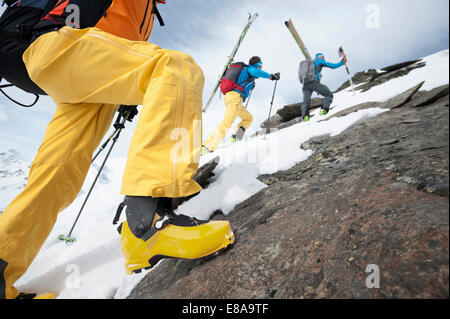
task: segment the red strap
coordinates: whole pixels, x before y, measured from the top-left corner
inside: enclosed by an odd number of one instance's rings
[[[69,0],[59,0],[55,7],[52,11],[50,11],[48,15],[57,16],[62,16],[66,7],[68,6],[69,2]]]

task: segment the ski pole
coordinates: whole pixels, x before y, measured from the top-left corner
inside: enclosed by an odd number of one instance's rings
[[[124,111],[122,110],[119,114],[114,125],[116,130],[112,136],[112,140],[113,142],[108,151],[104,160],[101,165],[97,174],[86,196],[85,200],[84,200],[76,218],[67,236],[61,235],[57,238],[67,243],[70,242],[74,242],[77,240],[71,236],[73,231],[81,215],[88,200],[99,177],[109,157],[111,152],[117,141],[123,128],[125,128],[125,123],[129,118],[132,113],[128,110]],[[104,145],[108,143],[110,139],[109,138]],[[119,120],[123,117],[122,121]],[[95,155],[98,156],[99,152]]]
[[[346,71],[349,76],[349,78],[353,94],[353,95],[355,94],[354,85],[352,79],[351,74],[348,67],[347,63],[347,59],[343,49],[341,45],[339,48],[339,57],[343,58],[345,60],[344,64],[346,68]]]
[[[118,115],[122,114],[127,111],[129,112],[128,119],[126,120],[131,121],[132,121],[133,117],[138,114],[137,108],[136,106],[122,105],[121,105],[118,111],[120,114]],[[106,147],[113,138],[120,128],[116,128],[116,129],[106,140],[100,147],[96,154],[94,156],[91,161],[91,165],[95,160]],[[118,125],[120,116],[116,120],[116,124],[113,126],[115,127]]]
[[[107,146],[109,143],[113,138],[118,131],[120,129],[116,129],[100,147],[96,154],[94,156],[91,162],[91,165],[100,154]]]
[[[265,139],[267,132],[268,129],[270,132],[270,120],[271,112],[274,100],[276,90],[278,81],[277,79],[275,82],[272,98],[269,112],[267,123],[268,127],[267,127],[265,132],[264,139]]]
[[[247,110],[248,104],[249,106],[250,99],[252,95],[253,89],[250,91],[250,93],[245,107]]]

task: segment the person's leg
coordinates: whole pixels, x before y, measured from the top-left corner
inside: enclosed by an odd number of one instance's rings
[[[192,58],[181,52],[163,49],[150,43],[130,41],[111,35],[94,28],[79,30],[65,27],[59,31],[47,34],[37,40],[24,54],[24,60],[31,78],[57,102],[76,103],[82,102],[136,105],[143,104],[130,148],[121,191],[124,195],[166,197],[185,197],[201,191],[201,187],[192,179],[197,170],[200,155],[201,139],[202,92],[204,83],[204,77],[202,71]]]
[[[239,105],[242,105],[242,98],[240,94],[236,92],[232,91],[226,94],[224,100],[226,107],[225,115],[220,123],[215,130],[203,144],[207,148],[211,151],[213,151],[219,146],[234,122],[238,115]]]
[[[245,133],[245,129],[242,127],[237,127],[237,131],[232,135],[232,141],[234,142],[242,140]]]
[[[309,116],[309,110],[311,102],[311,97],[313,92],[310,88],[308,84],[304,84],[303,87],[303,102],[301,106],[302,115],[303,119],[305,116]]]
[[[242,128],[244,132],[248,130],[248,129],[251,125],[253,120],[253,117],[251,113],[243,106],[241,101],[241,103],[238,107],[238,115],[241,119],[241,121],[237,126],[233,134],[234,135],[238,135],[238,131]],[[240,136],[239,140],[243,138]]]
[[[14,298],[19,294],[12,285],[27,269],[42,246],[56,221],[57,214],[66,207],[74,200],[82,186],[91,162],[92,154],[109,128],[117,107],[112,105],[92,104],[59,104],[54,116],[48,126],[42,143],[30,169],[27,185],[22,191],[9,205],[0,216],[0,261],[5,267],[0,273],[0,298]]]
[[[325,85],[319,82],[314,82],[311,88],[312,89],[316,92],[321,95],[325,98],[323,103],[322,108],[328,112],[331,104],[333,101],[333,94],[329,88]]]
[[[135,105],[144,104],[129,153],[122,191],[123,195],[184,197],[200,191],[201,187],[192,179],[197,170],[201,144],[201,110],[204,79],[202,71],[190,57],[180,52],[165,50],[147,42],[135,42],[116,37],[94,28],[78,30],[66,27],[60,30],[43,35],[35,41],[25,53],[23,58],[30,76],[59,106],[30,172],[30,178],[25,190],[12,202],[0,217],[0,296],[14,297],[18,292],[11,286],[25,271],[36,255],[54,223],[58,212],[69,205],[80,188],[88,169],[92,153],[108,128],[118,104]]]

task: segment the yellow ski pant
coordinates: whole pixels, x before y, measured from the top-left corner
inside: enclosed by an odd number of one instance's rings
[[[223,119],[219,125],[203,145],[209,149],[209,150],[213,151],[219,146],[234,122],[237,117],[241,118],[241,122],[237,125],[235,130],[233,134],[236,134],[240,127],[242,127],[246,130],[249,128],[253,120],[253,116],[251,114],[243,105],[243,99],[240,93],[233,91],[226,93],[225,98],[226,111]]]
[[[95,28],[79,30],[66,27],[39,37],[26,51],[23,58],[30,76],[57,104],[56,113],[48,126],[42,143],[30,169],[27,185],[0,216],[0,297],[13,298],[19,294],[12,284],[26,271],[48,236],[56,221],[57,214],[71,203],[79,192],[89,168],[93,153],[110,126],[119,105],[143,105],[130,147],[121,192],[125,195],[161,197],[184,197],[201,191],[201,187],[192,179],[197,170],[201,147],[201,112],[204,77],[200,68],[191,57],[181,52],[165,50],[147,42],[131,41],[111,35]]]

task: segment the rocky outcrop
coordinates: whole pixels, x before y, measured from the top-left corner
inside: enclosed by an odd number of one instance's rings
[[[393,65],[383,68],[379,71],[372,69],[365,71],[356,73],[352,78],[355,89],[364,92],[369,90],[374,87],[393,79],[406,75],[413,70],[424,66],[427,64],[421,60],[415,60]],[[429,92],[419,92],[420,87],[425,83],[422,82],[394,98],[398,100],[395,102],[391,100],[386,103],[380,103],[378,107],[389,108],[400,107],[410,100],[416,99],[413,105],[419,106],[422,104],[429,104],[435,101],[429,98],[432,97],[440,98],[448,94],[448,87],[437,88]],[[259,126],[263,129],[282,129],[296,124],[302,121],[301,116],[301,107],[302,103],[296,103],[285,106],[277,111],[276,115],[265,121]],[[312,98],[310,109],[320,108],[323,103],[323,98]],[[372,102],[350,108],[353,111],[368,107],[373,107]],[[350,81],[347,81],[335,91],[337,92],[350,87]],[[261,130],[253,135],[264,134],[265,130]]]
[[[375,107],[392,109],[402,107],[418,107],[430,104],[437,101],[440,106],[448,106],[449,85],[444,85],[429,91],[419,91],[424,82],[423,82],[384,102],[366,102],[344,110],[333,115],[327,118],[328,120],[334,117],[341,117],[360,110],[365,109],[373,108]]]
[[[389,111],[357,125],[335,137],[324,136],[297,146],[315,151],[310,158],[285,171],[258,177],[269,186],[237,206],[227,217],[219,215],[215,218],[229,218],[236,235],[235,247],[212,260],[188,261],[164,260],[135,287],[128,298],[395,298],[449,298],[449,177],[448,166],[449,144],[448,87],[420,94],[416,86],[399,98],[384,103]],[[379,288],[367,288],[366,283],[373,269],[379,269]],[[418,108],[415,99],[434,102],[420,102]]]
[[[381,70],[387,72],[391,72],[399,70],[417,63],[421,61],[419,58],[418,60],[416,60],[408,61],[396,64],[382,68]]]
[[[380,72],[374,69],[369,69],[369,70],[356,73],[352,78],[352,81],[355,86],[358,86],[359,84],[368,83],[375,79],[380,73]],[[338,92],[342,90],[350,87],[350,80],[348,80],[342,84],[335,92]]]
[[[261,128],[265,128],[278,127],[281,123],[282,125],[283,121],[280,115],[276,114],[275,115],[270,117],[269,119],[264,121],[260,126]]]
[[[448,106],[448,99],[446,98],[449,94],[449,85],[447,84],[433,89],[429,91],[420,91],[420,88],[423,86],[424,82],[422,82],[384,102],[365,102],[346,109],[326,118],[326,120],[336,117],[341,117],[357,111],[376,107],[392,109],[405,106],[406,107],[419,107],[430,104],[437,101],[441,102],[443,106]],[[288,121],[284,121],[279,115],[272,117],[268,125],[267,121],[260,126],[267,129],[270,124],[270,128],[283,129],[301,122],[302,120],[301,116],[292,119]],[[261,130],[253,135],[264,134],[266,130]],[[295,114],[293,111],[288,114]]]
[[[444,98],[444,102],[445,101],[445,97],[449,95],[449,85],[445,85],[438,87],[431,90],[427,92],[428,91],[420,91],[416,95],[412,97],[411,102],[406,106],[413,107],[419,107],[428,105],[440,99]],[[448,102],[447,105],[448,107]]]
[[[205,164],[200,167],[197,171],[193,179],[195,181],[204,189],[210,184],[210,179],[216,175],[213,172],[217,166],[220,160],[220,157],[216,157],[211,160]],[[172,199],[172,209],[175,209],[184,202],[198,195],[200,193],[197,193],[190,196],[181,198],[176,198]]]
[[[395,78],[401,77],[406,75],[413,70],[419,68],[423,67],[427,64],[421,60],[415,60],[397,64],[382,68],[380,72],[372,69],[367,71],[357,73],[351,78],[355,86],[355,89],[360,90],[363,92],[367,91],[374,87],[384,83]],[[350,81],[348,80],[340,87],[335,91],[337,92],[350,87]]]
[[[277,113],[281,118],[281,122],[287,122],[298,117],[301,117],[301,107],[303,103],[298,103],[294,104],[288,105],[278,110],[277,109]],[[324,99],[320,98],[314,98],[312,99],[311,100],[310,109],[320,108],[322,106]]]

